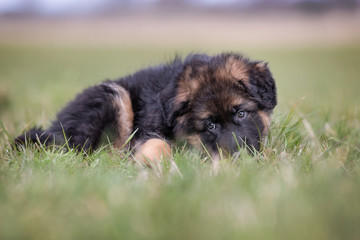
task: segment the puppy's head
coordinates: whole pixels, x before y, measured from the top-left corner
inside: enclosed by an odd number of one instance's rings
[[[213,154],[217,154],[219,148],[228,153],[236,152],[241,147],[247,146],[258,150],[267,134],[271,119],[272,110],[277,105],[275,82],[266,63],[257,61],[251,61],[239,55],[229,53],[211,57],[204,55],[192,55],[186,59],[183,73],[178,80],[177,91],[172,111],[168,119],[169,123],[173,124],[177,135],[184,138],[194,145],[200,147],[205,146],[207,150]]]

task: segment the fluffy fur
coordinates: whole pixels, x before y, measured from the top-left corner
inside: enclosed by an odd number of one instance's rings
[[[237,151],[240,146],[249,146],[258,150],[267,134],[272,112],[277,103],[275,82],[266,63],[258,61],[251,61],[241,55],[232,53],[224,53],[214,56],[199,54],[188,55],[184,60],[178,57],[168,64],[148,68],[114,81],[109,80],[86,89],[78,95],[59,112],[49,129],[44,130],[35,128],[14,139],[17,146],[23,145],[27,142],[39,142],[45,145],[62,145],[67,143],[69,146],[87,151],[97,148],[106,128],[115,133],[114,145],[118,147],[123,146],[127,138],[136,130],[135,134],[130,143],[131,148],[137,147],[136,155],[143,155],[154,160],[162,156],[160,149],[171,149],[163,144],[183,140],[201,148],[203,145],[215,157],[218,153],[220,148],[229,153]]]

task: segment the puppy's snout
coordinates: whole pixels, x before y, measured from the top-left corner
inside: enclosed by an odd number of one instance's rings
[[[246,137],[239,134],[236,134],[232,132],[230,133],[225,134],[218,139],[217,143],[218,147],[222,149],[224,151],[229,154],[233,154],[237,152],[243,148],[251,149],[254,148],[257,152],[260,148],[260,142],[256,140],[252,140]]]

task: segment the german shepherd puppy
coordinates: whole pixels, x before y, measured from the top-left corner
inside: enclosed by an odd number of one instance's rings
[[[46,145],[65,145],[87,151],[97,148],[106,129],[110,128],[115,135],[113,143],[115,147],[122,147],[135,130],[136,131],[129,144],[131,149],[135,149],[135,158],[157,160],[163,157],[169,157],[171,152],[169,144],[180,140],[184,140],[200,148],[204,148],[216,159],[219,155],[219,149],[230,154],[245,146],[259,150],[262,142],[266,137],[271,120],[273,110],[277,103],[276,85],[267,64],[261,61],[251,61],[239,54],[231,53],[224,53],[214,56],[210,56],[203,54],[192,54],[183,59],[177,57],[169,63],[162,65],[141,70],[131,75],[113,81],[108,80],[98,85],[87,88],[79,94],[58,113],[56,119],[48,129],[34,128],[15,139],[16,146],[24,146],[27,142],[40,143]]]

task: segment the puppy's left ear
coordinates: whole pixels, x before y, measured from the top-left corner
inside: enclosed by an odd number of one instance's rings
[[[167,122],[168,126],[174,126],[175,124],[176,119],[181,116],[185,114],[189,109],[189,102],[187,101],[182,101],[184,102],[175,103],[174,101],[173,106],[173,108],[169,114],[167,118]]]
[[[166,121],[167,126],[174,126],[175,124],[176,119],[188,111],[189,107],[189,101],[187,93],[186,95],[185,93],[179,96],[178,92],[174,86],[174,85],[170,84],[163,92],[161,92],[159,96],[162,107],[163,112],[163,116]]]
[[[245,87],[253,99],[258,102],[259,106],[266,109],[274,109],[277,104],[276,84],[268,67],[268,63],[260,61],[250,63],[250,68],[248,72],[249,73],[249,77],[248,81],[244,82]]]
[[[210,61],[210,57],[206,55],[202,54],[194,54],[187,57],[184,62],[184,68],[182,69],[182,73],[178,78],[176,84],[172,89],[176,89],[176,93],[171,93],[176,97],[174,97],[168,101],[169,105],[167,109],[169,113],[167,119],[167,124],[170,126],[174,126],[177,118],[181,117],[183,115],[188,112],[191,107],[190,104],[192,102],[194,95],[200,87],[201,83],[205,82],[208,72],[208,62]]]

